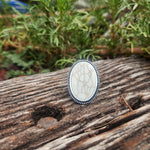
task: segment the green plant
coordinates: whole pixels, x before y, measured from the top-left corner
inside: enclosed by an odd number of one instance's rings
[[[100,50],[87,49],[87,50],[82,51],[74,56],[74,57],[71,58],[69,54],[68,56],[58,60],[57,62],[56,60],[56,64],[55,64],[57,68],[64,68],[68,66],[68,65],[72,65],[75,61],[83,59],[94,61],[101,59],[100,55],[99,54]]]
[[[17,17],[8,17],[0,20],[1,29],[0,30],[0,64],[4,61],[3,66],[5,68],[12,63],[16,65],[19,69],[14,76],[21,75],[26,75],[41,72],[51,71],[69,66],[77,60],[80,59],[86,59],[94,61],[102,58],[106,54],[110,57],[115,57],[118,55],[135,53],[135,48],[145,55],[145,53],[150,54],[150,23],[149,19],[150,11],[150,0],[122,0],[101,0],[103,1],[95,0],[88,0],[91,5],[91,9],[87,9],[80,11],[74,7],[74,0],[34,0],[35,4],[30,7],[29,14],[31,15],[22,14],[15,10],[14,11],[17,15]],[[8,72],[8,77],[13,77],[13,71]],[[5,26],[6,22],[10,25]]]
[[[134,47],[141,47],[143,51],[144,49],[149,55],[150,53],[150,49],[149,45],[150,41],[150,22],[149,18],[150,12],[150,1],[148,0],[143,0],[141,1],[137,0],[133,0],[129,2],[128,5],[125,6],[125,8],[130,10],[130,12],[126,18],[126,22],[129,22],[127,28],[126,26],[126,30],[130,36],[128,39],[128,41],[131,45],[132,49],[132,52],[134,52]]]
[[[5,1],[7,0],[1,0],[0,3],[0,11],[1,9],[0,14],[9,14],[11,9],[10,10],[9,0]]]
[[[99,33],[100,34],[94,34],[94,36],[96,35],[96,45],[102,45],[107,46],[108,51],[110,56],[116,55],[116,53],[129,53],[127,49],[127,48],[131,48],[131,53],[135,53],[134,48],[138,47],[142,48],[140,50],[142,54],[143,53],[141,50],[145,50],[149,55],[150,51],[149,45],[150,39],[150,23],[149,19],[150,11],[150,1],[148,0],[141,0],[143,1],[135,0],[129,0],[131,1],[126,0],[120,1],[122,0],[103,0],[101,4],[98,0],[93,0],[94,6],[93,4],[94,11],[90,12],[92,13],[90,14],[95,16],[97,21],[96,20],[95,26],[100,27],[100,25],[104,25],[103,26],[101,34],[100,32],[100,28],[95,29],[95,33]],[[104,14],[106,14],[106,17],[104,17]]]
[[[7,52],[7,55],[4,53],[1,54],[11,61],[9,62],[15,63],[20,66],[27,71],[29,67],[33,69],[38,64],[39,69],[44,68],[49,68],[54,71],[56,62],[61,59],[68,55],[72,56],[76,53],[80,52],[86,48],[88,48],[91,46],[90,41],[90,31],[86,24],[82,21],[84,16],[88,14],[85,12],[79,13],[73,6],[74,0],[58,0],[55,2],[52,0],[35,0],[37,4],[30,8],[30,16],[22,14],[15,10],[14,11],[18,16],[14,18],[10,18],[13,25],[12,27],[2,30],[0,34],[0,38],[6,41],[12,46],[13,45],[16,49],[11,52]],[[15,40],[12,40],[12,36],[16,38]],[[3,46],[0,50],[2,51]]]

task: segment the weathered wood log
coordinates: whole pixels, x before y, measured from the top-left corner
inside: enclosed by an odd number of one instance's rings
[[[87,105],[80,105],[75,103],[68,94],[67,83],[67,79],[69,68],[50,73],[33,75],[34,76],[20,77],[0,82],[0,150],[25,149],[51,150],[76,149],[121,149],[146,150],[150,149],[150,61],[140,58],[128,57],[130,58],[119,58],[111,60],[103,60],[95,62],[94,63],[98,70],[101,79],[101,83],[98,94],[95,100],[91,103]],[[119,101],[122,94],[124,94],[124,98],[134,111],[131,111],[126,105],[122,105]]]

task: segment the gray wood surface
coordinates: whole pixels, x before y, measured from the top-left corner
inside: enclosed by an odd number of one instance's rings
[[[120,58],[107,60],[103,60],[95,62],[94,63],[99,73],[101,80],[99,91],[95,100],[91,104],[83,105],[76,104],[71,98],[68,93],[67,84],[67,80],[69,68],[54,72],[23,77],[16,78],[0,82],[0,150],[25,149],[52,150],[82,149],[99,150],[107,149],[144,150],[150,150],[150,61],[141,58],[131,57],[127,58]],[[131,111],[128,106],[121,104],[119,100],[123,94],[124,98],[134,111]]]

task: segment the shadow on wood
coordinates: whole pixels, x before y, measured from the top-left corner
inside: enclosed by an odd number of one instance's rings
[[[146,150],[150,149],[150,61],[138,58],[130,57],[128,58],[119,58],[111,60],[103,60],[95,62],[94,63],[98,71],[101,78],[101,83],[97,97],[91,104],[85,105],[80,105],[75,103],[68,94],[67,83],[67,79],[69,68],[54,72],[45,74],[40,74],[26,77],[22,77],[0,82],[0,150],[25,149],[51,150],[76,149],[90,149],[94,150],[101,149],[121,149]],[[131,110],[127,106],[120,103],[119,100],[122,94],[131,108]]]

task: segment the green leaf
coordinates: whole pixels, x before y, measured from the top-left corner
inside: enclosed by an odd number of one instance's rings
[[[20,55],[18,54],[12,54],[8,52],[3,52],[3,56],[4,54],[8,59],[12,61],[12,63],[15,63],[19,66],[23,67],[23,69],[25,69],[32,65],[33,65],[34,61],[32,60],[28,62],[23,61]]]
[[[58,46],[59,45],[59,41],[57,37],[55,37],[54,40],[55,45]]]
[[[137,9],[136,8],[138,7],[138,4],[136,3],[133,8],[133,11]]]
[[[50,72],[50,69],[44,69],[40,72],[42,73],[46,73]]]

